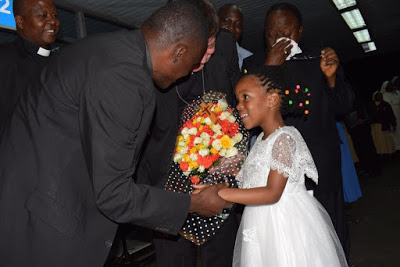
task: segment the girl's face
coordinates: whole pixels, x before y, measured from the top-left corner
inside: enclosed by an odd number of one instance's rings
[[[248,75],[239,80],[235,88],[235,93],[238,103],[236,107],[238,111],[242,121],[246,129],[251,129],[258,126],[262,126],[264,123],[266,117],[269,109],[268,106],[268,100],[270,93],[266,92],[265,87],[262,87],[259,78],[254,75]]]

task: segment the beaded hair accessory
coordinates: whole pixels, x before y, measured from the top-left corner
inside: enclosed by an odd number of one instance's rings
[[[307,87],[303,89],[301,87],[298,83],[294,90],[295,97],[295,101],[293,98],[293,94],[294,93],[290,94],[290,90],[285,90],[284,96],[288,99],[286,100],[289,106],[295,105],[295,102],[298,102],[298,107],[304,109],[303,114],[308,115],[309,113],[309,103],[310,105],[309,97],[312,95]],[[306,97],[301,97],[297,94],[302,94]]]

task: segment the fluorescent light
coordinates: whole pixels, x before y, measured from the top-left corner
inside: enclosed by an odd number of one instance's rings
[[[362,30],[354,32],[353,33],[358,42],[361,43],[369,41],[371,41],[369,33],[367,29],[363,29],[365,30]]]
[[[363,48],[366,53],[369,52],[377,50],[377,49],[374,42],[369,42],[367,43],[363,43],[362,46]]]
[[[359,9],[357,8],[358,9],[353,9],[353,10],[341,13],[341,14],[343,18],[346,22],[350,29],[355,29],[360,28],[366,26],[365,22],[361,14]]]
[[[346,8],[349,7],[356,5],[356,1],[354,0],[332,0],[336,6],[338,10],[341,10]]]

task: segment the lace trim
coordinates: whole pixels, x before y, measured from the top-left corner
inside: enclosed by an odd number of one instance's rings
[[[249,243],[254,245],[258,244],[257,235],[256,230],[254,226],[251,227],[243,230],[243,239],[245,242],[249,242]]]
[[[300,133],[294,127],[286,126],[279,129],[263,140],[261,134],[257,139],[257,141],[250,152],[240,172],[236,177],[241,188],[252,188],[266,185],[267,179],[267,175],[270,170],[275,170],[288,179],[288,183],[304,183],[306,175],[318,184],[318,173],[314,161],[306,144]]]

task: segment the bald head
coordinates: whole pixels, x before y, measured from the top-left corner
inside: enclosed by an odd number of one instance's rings
[[[184,0],[191,3],[197,7],[203,15],[206,20],[209,30],[209,37],[213,37],[217,35],[219,28],[219,20],[216,8],[215,7],[209,0]],[[168,0],[168,2],[175,2],[180,0]]]
[[[196,6],[184,0],[168,3],[154,13],[150,18],[145,21],[141,29],[144,37],[151,57],[153,68],[153,81],[161,88],[166,88],[178,79],[189,74],[200,62],[202,57],[206,51],[209,32],[205,18]]]
[[[150,18],[145,21],[142,28],[152,32],[152,33],[157,35],[157,41],[160,46],[166,46],[184,39],[196,43],[206,43],[208,38],[208,28],[204,19],[204,18],[198,8],[188,2],[183,0],[179,0],[167,4],[152,14]]]
[[[13,4],[14,17],[16,24],[17,32],[21,37],[38,46],[42,47],[46,47],[54,42],[59,29],[59,21],[57,11],[55,6],[53,0],[15,0]]]

